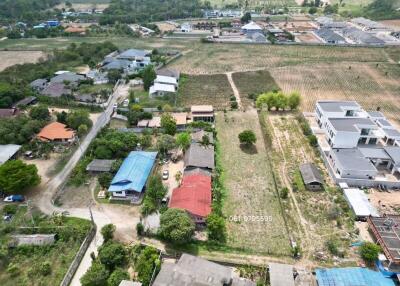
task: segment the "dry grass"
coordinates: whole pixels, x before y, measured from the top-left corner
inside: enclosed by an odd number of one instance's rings
[[[39,59],[44,57],[46,53],[39,51],[0,51],[0,72],[8,67],[18,64],[29,63],[34,63],[38,62]]]
[[[224,74],[220,74],[216,75],[192,75],[186,76],[182,79],[182,83],[179,90],[179,101],[180,105],[187,107],[198,104],[210,104],[214,106],[214,108],[221,110],[229,107],[229,100],[233,93],[230,85],[226,75]]]
[[[246,112],[230,112],[217,114],[217,129],[221,150],[221,161],[224,172],[224,183],[227,191],[227,195],[224,204],[224,213],[228,219],[227,225],[228,231],[228,245],[231,247],[262,254],[286,255],[290,253],[289,241],[275,188],[273,183],[272,174],[268,164],[268,160],[256,111],[251,110]],[[239,143],[238,134],[246,129],[251,129],[256,133],[257,141],[253,150],[242,150]],[[272,216],[272,222],[243,221],[247,216]],[[241,223],[230,220],[233,215],[241,218]]]
[[[317,100],[328,99],[357,100],[364,108],[374,110],[379,106],[390,119],[398,120],[400,113],[400,71],[396,65],[392,64],[379,64],[378,68],[375,64],[360,63],[354,64],[342,64],[329,64],[289,66],[270,70],[273,77],[284,92],[290,92],[297,89],[302,95],[302,110],[307,111],[312,111]]]

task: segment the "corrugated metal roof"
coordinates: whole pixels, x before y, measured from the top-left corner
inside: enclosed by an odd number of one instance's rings
[[[356,216],[361,217],[365,217],[370,216],[379,217],[379,215],[376,209],[372,206],[368,200],[368,198],[363,191],[357,188],[353,188],[355,189],[344,189],[344,194],[348,202],[356,215]]]
[[[0,165],[4,163],[10,159],[16,153],[20,150],[21,146],[22,145],[8,144],[6,145],[0,145]]]
[[[271,286],[293,286],[295,285],[294,281],[293,272],[293,266],[291,265],[275,263],[269,263],[270,283]]]
[[[110,186],[108,190],[109,192],[126,191],[130,190],[131,191],[142,192],[155,161],[158,152],[132,151],[124,161],[121,166],[119,170],[113,179]]]

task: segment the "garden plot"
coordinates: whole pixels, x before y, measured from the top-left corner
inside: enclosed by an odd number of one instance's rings
[[[330,64],[288,66],[269,70],[272,76],[283,91],[288,92],[295,90],[299,91],[302,96],[302,102],[301,107],[303,111],[313,111],[317,100],[329,99],[346,100],[355,100],[361,104],[364,108],[374,110],[379,106],[388,118],[398,120],[400,113],[400,88],[398,83],[400,82],[400,68],[392,64],[387,63],[382,64],[352,63]]]
[[[355,228],[348,213],[349,209],[347,204],[341,192],[337,190],[329,180],[328,174],[321,159],[309,144],[302,132],[299,123],[293,114],[269,114],[265,119],[272,138],[272,150],[271,155],[273,166],[278,178],[280,188],[287,186],[287,181],[291,185],[295,174],[302,163],[311,162],[318,166],[322,171],[327,182],[325,191],[316,191],[300,190],[293,193],[298,206],[300,210],[301,221],[289,220],[289,227],[295,239],[302,242],[301,245],[305,257],[312,258],[316,253],[321,252],[327,257],[324,260],[328,263],[332,261],[332,256],[327,249],[327,241],[336,241],[338,250],[342,248],[347,251],[351,236],[351,234],[353,239],[357,237],[354,233]],[[289,217],[294,218],[298,217],[298,214],[293,206],[294,200],[284,200],[284,205],[291,215]],[[298,237],[298,223],[302,223],[307,234],[303,237]],[[346,253],[346,259],[354,253]]]
[[[209,104],[213,105],[215,109],[220,110],[230,107],[230,98],[233,94],[232,90],[226,75],[224,74],[218,74],[216,75],[191,75],[185,76],[181,85],[179,89],[179,100],[180,105],[187,107],[194,105]]]
[[[245,112],[238,112],[218,113],[216,126],[220,147],[220,160],[223,170],[223,175],[226,192],[223,211],[227,219],[228,238],[227,243],[229,247],[252,253],[290,256],[290,247],[289,238],[282,215],[278,197],[273,181],[272,173],[268,163],[268,159],[256,111],[252,110]],[[241,149],[237,135],[245,129],[251,129],[256,133],[257,141],[253,149]]]
[[[242,72],[238,72],[232,74],[233,79],[239,91],[241,98],[242,104],[246,107],[252,105],[254,100],[249,97],[257,95],[264,92],[267,92],[280,89],[268,71],[264,70],[258,70],[260,71]]]

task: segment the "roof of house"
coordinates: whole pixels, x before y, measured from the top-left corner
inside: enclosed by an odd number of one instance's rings
[[[150,54],[151,52],[144,50],[133,49],[129,49],[121,53],[116,57],[119,58],[129,58],[144,57]]]
[[[38,99],[34,96],[29,96],[17,102],[12,106],[16,107],[21,106],[25,106],[30,104],[36,101]]]
[[[242,25],[242,30],[262,30],[262,29],[259,25],[252,21],[247,24],[243,26]]]
[[[386,43],[382,40],[366,32],[360,30],[354,27],[347,27],[349,28],[345,28],[342,30],[344,35],[347,36],[351,37],[356,40],[365,44],[382,44]]]
[[[335,130],[339,131],[354,132],[359,132],[361,127],[362,128],[372,128],[376,127],[376,124],[369,118],[348,117],[346,118],[330,118],[329,120]]]
[[[197,143],[192,143],[189,148],[185,154],[185,158],[184,159],[185,163],[185,167],[195,167],[213,169],[215,168],[214,155],[214,147],[212,146],[202,146],[201,144]]]
[[[385,117],[383,113],[379,111],[368,111],[368,115],[373,118],[378,119],[376,118],[385,119]]]
[[[319,269],[315,270],[318,283],[319,286],[359,286],[363,285],[386,286],[395,286],[394,282],[389,278],[385,277],[382,273],[378,271],[374,271],[367,268],[353,267],[343,268]]]
[[[153,167],[157,154],[157,152],[132,151],[124,161],[121,166],[117,173],[114,177],[108,190],[109,192],[113,192],[130,190],[138,192],[142,192],[148,178]]]
[[[40,88],[38,89],[44,88],[48,81],[46,80],[48,79],[37,79],[33,81],[29,84],[32,88]]]
[[[317,101],[317,103],[321,108],[323,111],[330,112],[342,112],[345,110],[342,108],[346,108],[350,107],[352,109],[357,108],[357,109],[361,108],[359,104],[357,102],[353,101]]]
[[[380,126],[385,127],[392,127],[392,125],[388,120],[384,119],[379,119],[376,121]]]
[[[113,164],[116,160],[108,160],[94,159],[87,165],[86,170],[86,171],[101,172],[106,172],[110,171]]]
[[[352,208],[357,217],[366,217],[372,215],[370,216],[378,217],[379,215],[377,211],[371,204],[368,199],[368,198],[365,193],[361,190],[357,188],[353,189],[344,189],[344,194],[348,202]]]
[[[75,94],[72,96],[76,99],[75,100],[83,102],[87,102],[92,103],[96,101],[95,95],[94,97],[92,94]]]
[[[175,87],[174,85],[158,83],[155,82],[154,85],[151,86],[149,90],[149,93],[152,94],[160,91],[167,92],[176,92]]]
[[[64,31],[68,33],[84,33],[86,32],[86,28],[82,27],[77,27],[69,26],[71,27],[67,27]]]
[[[213,106],[211,105],[192,105],[191,108],[191,112],[194,113],[200,113],[209,112],[213,112]]]
[[[343,169],[348,171],[351,170],[364,171],[368,171],[377,172],[377,171],[374,165],[367,159],[364,156],[357,148],[352,148],[350,149],[332,149],[332,153],[331,151],[332,156],[336,158],[337,162],[341,165]]]
[[[40,93],[47,96],[54,97],[60,97],[63,95],[70,95],[71,93],[71,89],[70,89],[63,83],[59,83],[51,82],[53,83],[48,84]]]
[[[269,263],[270,285],[273,286],[294,286],[293,266],[291,265],[275,263]]]
[[[211,204],[212,200],[211,189],[211,177],[200,173],[195,174],[185,175],[182,180],[181,186],[173,190],[169,205],[170,208],[176,208],[183,209],[190,213],[190,214],[202,217],[207,217],[211,212]]]
[[[12,157],[20,150],[21,146],[22,145],[8,144],[6,145],[0,145],[0,165],[4,163],[10,159]]]
[[[185,112],[182,112],[178,113],[172,113],[171,116],[175,119],[176,123],[176,125],[186,125],[187,123],[187,113]]]
[[[105,64],[102,68],[102,69],[111,70],[115,69],[119,70],[127,68],[132,63],[128,60],[118,59],[115,59]]]
[[[214,142],[213,134],[212,132],[208,132],[203,130],[200,130],[191,134],[192,140],[194,142],[201,143],[203,138],[203,136],[208,136],[210,143],[213,144]]]
[[[362,147],[358,147],[358,149],[362,154],[365,158],[374,159],[381,159],[386,160],[391,158],[383,148],[375,147],[374,147],[370,145],[366,145]]]
[[[163,263],[161,269],[156,278],[152,286],[219,286],[223,286],[224,284],[234,286],[255,286],[255,283],[248,280],[236,278],[233,277],[232,269],[196,256],[189,255],[184,253],[176,264],[172,263]]]
[[[383,24],[367,19],[363,17],[359,17],[351,20],[351,22],[352,22],[356,24],[364,26],[370,28],[385,28],[385,26]]]
[[[339,29],[347,27],[349,25],[345,22],[335,21],[331,22],[329,22],[322,25],[326,28],[334,28]]]
[[[122,280],[119,285],[120,286],[142,286],[142,283],[133,281],[123,280]]]
[[[400,164],[400,147],[396,146],[385,146],[384,149],[396,165],[399,164]]]
[[[382,130],[384,133],[386,137],[391,138],[400,139],[400,132],[398,130],[391,128],[382,128]]]
[[[300,171],[303,178],[303,180],[305,184],[316,183],[323,184],[324,181],[322,176],[320,172],[314,164],[310,163],[306,163],[301,165],[300,166]]]
[[[179,79],[180,77],[180,72],[177,70],[167,68],[163,68],[156,71],[156,74],[162,76],[175,77],[173,78]]]
[[[157,75],[156,79],[153,81],[156,83],[166,84],[177,85],[177,79],[174,77],[165,76],[161,75]]]
[[[149,119],[148,126],[150,128],[157,128],[161,127],[161,117],[157,116],[153,117],[150,121]]]
[[[62,83],[65,81],[72,82],[70,83],[75,83],[81,81],[85,79],[85,77],[72,72],[64,72],[66,73],[59,74],[50,79],[50,82],[53,83]]]
[[[251,35],[251,39],[256,42],[265,42],[266,40],[266,38],[262,33],[256,32]]]
[[[345,42],[345,39],[341,36],[333,31],[327,28],[322,28],[314,32],[321,38],[327,42]]]
[[[7,118],[15,116],[19,114],[20,113],[19,109],[15,108],[9,108],[7,109],[0,109],[0,118]]]
[[[38,134],[37,136],[39,139],[47,141],[48,140],[52,141],[53,140],[57,140],[65,139],[63,140],[72,139],[74,136],[74,131],[70,129],[64,124],[57,122],[52,122],[44,127]]]

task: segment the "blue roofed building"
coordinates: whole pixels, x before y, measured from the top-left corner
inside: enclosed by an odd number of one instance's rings
[[[319,286],[395,286],[393,280],[384,276],[381,272],[374,271],[366,268],[352,267],[347,268],[318,269],[316,269],[316,276]]]
[[[124,161],[121,166],[117,173],[114,177],[109,187],[108,192],[112,193],[112,196],[118,198],[128,198],[140,196],[144,189],[145,185],[154,165],[157,154],[157,152],[132,151]]]

